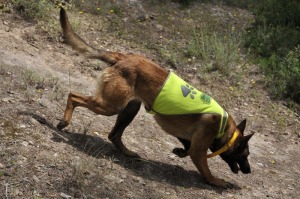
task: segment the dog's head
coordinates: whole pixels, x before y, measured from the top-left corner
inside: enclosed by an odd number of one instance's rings
[[[239,130],[242,136],[240,136],[236,141],[233,147],[220,155],[223,160],[228,164],[230,168],[233,173],[237,173],[240,169],[242,173],[246,174],[251,173],[251,169],[248,160],[248,155],[250,154],[249,149],[248,142],[253,135],[254,134],[250,134],[246,136],[243,136],[243,133],[245,129],[246,125],[246,120],[243,120],[237,127]]]

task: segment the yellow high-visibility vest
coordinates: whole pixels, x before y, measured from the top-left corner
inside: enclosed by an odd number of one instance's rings
[[[222,137],[227,123],[228,117],[228,113],[212,98],[206,94],[196,89],[185,81],[172,72],[169,72],[168,77],[156,98],[152,106],[150,113],[154,114],[169,115],[175,115],[198,114],[208,114],[206,113],[220,114],[221,116],[220,126],[217,137],[218,138]]]

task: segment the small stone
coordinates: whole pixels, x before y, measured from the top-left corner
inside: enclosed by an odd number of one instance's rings
[[[24,195],[23,194],[17,187],[14,192],[15,192],[15,195],[20,196]]]
[[[26,141],[22,141],[21,144],[22,145],[26,147],[30,144]]]
[[[31,141],[28,141],[29,146],[30,145],[34,145],[35,144]]]
[[[33,175],[33,180],[37,183],[40,181],[37,176]]]
[[[69,199],[73,197],[71,196],[61,192],[59,195],[61,197],[65,199]]]
[[[26,125],[25,124],[21,124],[20,123],[19,128],[26,128]]]
[[[2,98],[2,102],[9,102],[10,100],[10,98]]]
[[[15,91],[9,90],[6,92],[9,94],[15,94]]]
[[[39,35],[33,35],[33,39],[37,41],[41,40],[40,39]]]
[[[122,175],[121,176],[122,179],[126,179],[128,177],[124,174]]]
[[[158,31],[163,31],[164,27],[162,25],[158,24],[156,25],[156,29],[160,30]]]
[[[37,126],[41,124],[36,120],[37,119],[32,118],[31,117],[30,122],[32,126]]]
[[[257,163],[255,164],[261,167],[264,167],[264,164],[260,163]]]
[[[8,25],[9,24],[8,21],[3,21],[3,25]]]
[[[0,169],[3,169],[4,167],[4,166],[0,161]]]

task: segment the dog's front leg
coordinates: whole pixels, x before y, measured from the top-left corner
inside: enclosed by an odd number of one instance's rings
[[[135,101],[130,101],[127,105],[118,115],[115,125],[112,130],[109,134],[108,137],[117,149],[118,149],[125,155],[129,157],[136,158],[141,158],[138,154],[131,151],[124,145],[121,139],[122,139],[122,135],[125,129],[132,121],[138,112],[141,106],[141,102],[137,101],[133,100]]]
[[[180,138],[177,137],[177,138],[184,146],[184,148],[174,148],[172,151],[174,154],[181,158],[183,158],[189,155],[188,152],[190,148],[191,142],[188,140],[187,140]]]
[[[193,162],[197,168],[204,178],[206,182],[212,185],[225,188],[231,185],[222,179],[217,178],[212,175],[209,169],[207,159],[207,151],[211,143],[213,138],[212,137],[204,133],[198,133],[193,136],[190,149],[189,152],[188,152]]]

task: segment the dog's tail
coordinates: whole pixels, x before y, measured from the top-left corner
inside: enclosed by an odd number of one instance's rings
[[[87,58],[95,59],[99,59],[111,65],[115,64],[118,61],[124,58],[124,55],[120,53],[112,52],[101,50],[94,49],[94,48],[90,46],[81,38],[74,32],[68,19],[68,17],[66,11],[62,8],[61,7],[60,14],[60,22],[63,32],[64,42],[72,47],[72,48],[80,53],[84,54]]]

